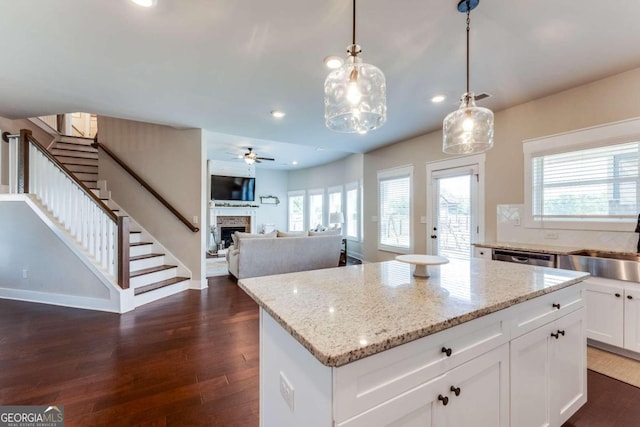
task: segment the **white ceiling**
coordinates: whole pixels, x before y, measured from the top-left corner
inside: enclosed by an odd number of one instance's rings
[[[358,5],[358,43],[362,45],[364,61],[378,66],[387,77],[388,121],[382,128],[364,135],[336,134],[324,128],[323,83],[328,71],[321,62],[326,55],[343,55],[351,36],[351,1],[347,0],[252,0],[159,0],[156,8],[144,9],[126,0],[0,0],[0,37],[3,57],[0,61],[0,116],[20,118],[74,111],[82,111],[176,126],[205,128],[211,158],[226,159],[250,146],[261,156],[276,157],[277,162],[263,162],[260,167],[291,168],[295,159],[301,168],[330,161],[350,153],[366,151],[439,128],[445,115],[453,109],[464,89],[465,16],[456,10],[457,0],[359,0]],[[561,0],[483,0],[471,17],[471,90],[494,95],[480,105],[497,110],[640,66],[638,47],[640,0]],[[440,92],[449,97],[441,105],[432,104],[429,99]],[[274,120],[269,113],[275,108],[287,112],[285,119]]]

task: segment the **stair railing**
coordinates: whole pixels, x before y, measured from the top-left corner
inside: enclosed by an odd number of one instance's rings
[[[129,288],[129,217],[115,215],[104,202],[79,180],[57,159],[50,153],[31,135],[31,131],[22,129],[18,135],[2,134],[3,140],[10,142],[10,151],[13,155],[11,173],[9,192],[14,193],[29,193],[35,195],[40,201],[62,225],[67,232],[97,261],[100,266],[117,279],[117,283],[124,289]]]
[[[107,147],[103,144],[97,141],[97,134],[91,147],[102,150],[107,154],[121,167],[127,172],[141,185],[163,205],[180,221],[193,232],[198,232],[200,229],[191,224],[183,215],[158,193],[142,178],[114,153]]]

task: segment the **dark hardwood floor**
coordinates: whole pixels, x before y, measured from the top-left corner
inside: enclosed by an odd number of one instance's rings
[[[227,276],[210,278],[207,291],[188,291],[139,308],[131,313],[120,315],[0,299],[0,404],[46,405],[55,404],[64,405],[67,426],[258,426],[258,312],[256,304]],[[640,389],[596,373],[588,371],[589,402],[563,427],[623,427],[640,426]]]
[[[55,404],[64,405],[66,426],[108,425],[113,426],[183,426],[200,425],[223,426],[258,426],[258,365],[259,345],[257,305],[230,279],[224,276],[209,280],[209,289],[205,291],[188,291],[139,308],[132,312],[122,315],[5,300],[0,300],[0,404],[47,405]]]

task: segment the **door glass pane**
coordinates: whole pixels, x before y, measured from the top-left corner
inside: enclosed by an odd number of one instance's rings
[[[346,195],[347,201],[346,218],[347,236],[356,239],[358,238],[359,219],[358,204],[358,189],[354,188],[347,191]]]
[[[472,225],[471,196],[471,174],[453,177],[441,178],[437,180],[438,184],[437,240],[438,255],[450,258],[469,259],[471,254],[471,229]]]

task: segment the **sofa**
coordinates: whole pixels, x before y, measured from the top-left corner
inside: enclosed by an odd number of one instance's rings
[[[234,245],[230,247],[227,254],[228,272],[237,279],[334,267],[338,267],[342,241],[342,235],[325,235],[318,233],[308,236],[280,233],[281,236],[287,234],[295,237],[266,237],[248,236],[236,238]]]

